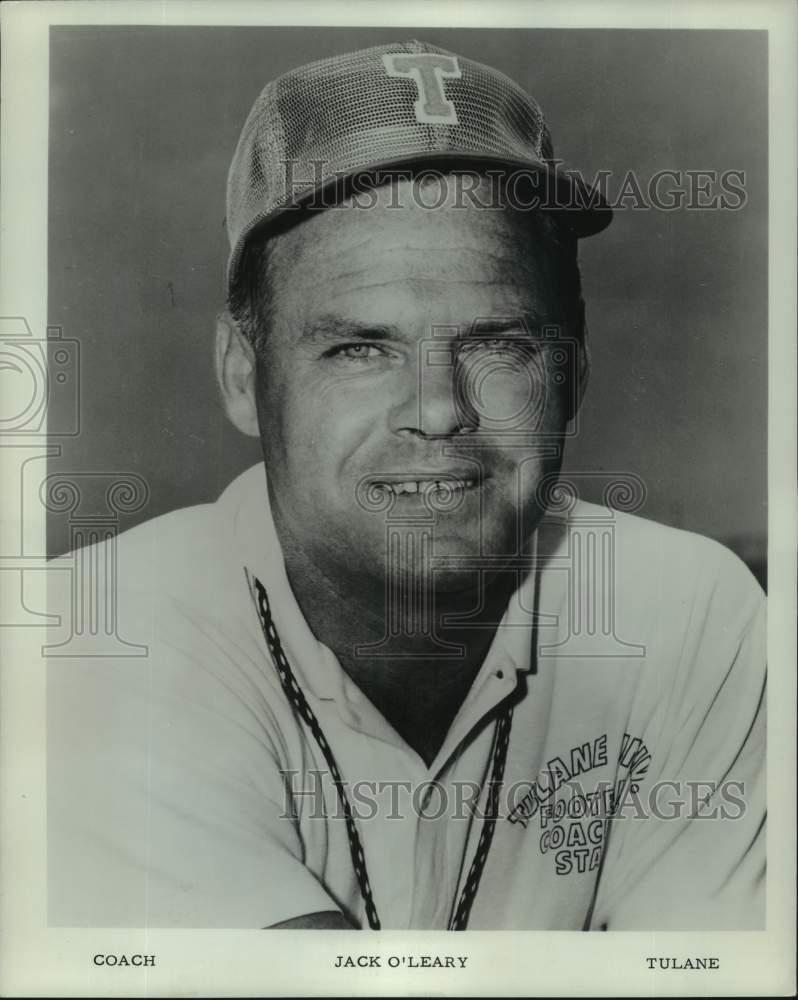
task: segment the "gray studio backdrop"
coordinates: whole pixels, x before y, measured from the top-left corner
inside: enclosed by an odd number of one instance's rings
[[[81,344],[80,434],[63,440],[50,472],[134,472],[147,481],[148,504],[120,521],[121,528],[175,508],[214,499],[236,474],[259,458],[257,445],[228,426],[216,397],[211,361],[214,316],[222,302],[225,256],[224,193],[227,168],[242,122],[264,82],[301,63],[361,47],[415,36],[501,69],[536,96],[549,121],[557,155],[592,177],[601,169],[612,171],[607,190],[615,194],[630,169],[645,183],[661,169],[744,171],[747,201],[739,211],[680,209],[669,211],[624,208],[605,233],[582,243],[581,257],[594,367],[577,438],[570,443],[565,468],[590,472],[630,471],[643,479],[649,493],[641,515],[718,538],[740,554],[762,578],[766,549],[767,287],[767,56],[765,33],[736,31],[502,30],[269,28],[58,27],[51,30],[51,69],[48,321]],[[54,555],[69,547],[69,516],[60,513],[49,520],[49,550]],[[53,396],[49,420],[55,429],[71,400]]]

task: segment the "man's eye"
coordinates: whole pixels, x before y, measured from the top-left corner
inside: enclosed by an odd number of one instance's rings
[[[333,357],[341,357],[352,360],[370,360],[382,356],[385,352],[374,344],[356,343],[339,346],[328,352],[328,356]]]

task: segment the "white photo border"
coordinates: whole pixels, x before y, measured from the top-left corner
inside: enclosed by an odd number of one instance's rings
[[[769,32],[769,303],[769,648],[770,660],[768,784],[770,814],[767,928],[766,932],[573,934],[560,932],[471,932],[454,938],[445,932],[376,932],[357,944],[337,932],[264,934],[260,931],[130,930],[46,927],[45,692],[41,629],[5,629],[0,635],[0,879],[0,995],[88,996],[403,995],[648,996],[791,995],[795,988],[795,941],[796,547],[796,7],[790,2],[576,2],[434,2],[406,0],[399,4],[300,2],[83,2],[75,2],[9,3],[2,7],[2,182],[0,262],[0,317],[24,317],[34,334],[42,337],[47,326],[48,85],[49,27],[56,24],[195,25],[427,25],[439,27],[599,27],[763,29]],[[354,951],[384,955],[467,955],[466,971],[406,969],[334,970],[335,955]],[[3,542],[18,537],[20,527],[19,449],[0,446]],[[720,957],[715,971],[651,971],[643,959],[649,955]],[[104,968],[91,963],[94,953],[157,954],[156,967]],[[30,552],[46,552],[43,509],[38,521],[25,517]],[[25,591],[43,607],[44,573],[31,573]],[[46,459],[46,441],[27,460]],[[10,581],[3,579],[0,603],[9,600]]]

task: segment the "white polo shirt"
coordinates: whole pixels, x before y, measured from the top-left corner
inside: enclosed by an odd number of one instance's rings
[[[468,875],[482,827],[498,713],[511,701],[515,707],[492,841],[467,926],[472,929],[731,929],[764,927],[764,601],[761,589],[738,558],[711,540],[587,503],[545,518],[537,532],[537,564],[512,599],[492,646],[434,761],[428,768],[343,672],[334,654],[314,637],[291,593],[269,509],[262,464],[237,477],[217,502],[158,517],[100,546],[102,560],[116,556],[119,636],[147,648],[147,655],[51,659],[48,664],[48,833],[49,923],[56,925],[259,928],[315,911],[339,909],[359,926],[368,927],[339,798],[319,743],[286,697],[265,640],[244,568],[263,583],[284,653],[335,757],[359,833],[374,899],[383,928],[447,928]],[[69,632],[69,573],[54,573],[51,606]],[[52,566],[73,566],[70,555]]]

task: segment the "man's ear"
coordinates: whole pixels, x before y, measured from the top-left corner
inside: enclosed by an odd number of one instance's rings
[[[259,429],[256,400],[256,367],[254,350],[226,309],[217,316],[215,350],[215,363],[216,375],[227,415],[236,428],[247,436],[259,436]]]

